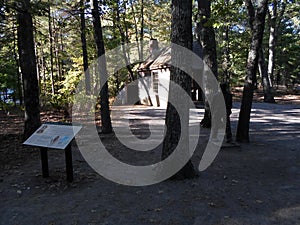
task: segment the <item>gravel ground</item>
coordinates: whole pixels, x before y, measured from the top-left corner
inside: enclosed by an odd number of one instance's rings
[[[61,150],[49,150],[49,156],[50,178],[42,178],[39,155],[39,149],[30,147],[22,146],[19,117],[13,113],[8,117],[3,115],[1,122],[3,132],[0,136],[1,143],[0,150],[0,224],[7,225],[28,225],[35,224],[44,225],[73,224],[132,225],[160,224],[165,225],[246,225],[300,224],[300,104],[276,104],[254,103],[253,108],[251,127],[251,142],[247,144],[242,144],[238,147],[231,147],[222,149],[213,164],[196,178],[188,180],[168,180],[158,184],[142,187],[133,187],[120,185],[107,180],[96,173],[85,161],[73,142],[73,152],[74,182],[69,184],[66,180],[64,154]],[[131,121],[131,127],[136,128],[135,133],[147,135],[147,119],[139,120],[139,116],[149,115],[148,123],[152,114],[161,115],[161,109],[148,109],[141,107],[130,109],[131,114],[136,115],[136,119]],[[127,150],[109,135],[102,135],[104,144],[110,148],[113,155],[125,160],[137,160],[142,158],[134,153]],[[201,139],[192,160],[196,168],[199,163],[209,134],[209,129],[201,129]],[[235,102],[232,117],[232,127],[234,133],[237,123],[239,104]],[[159,152],[152,153],[154,157],[161,154]],[[203,110],[199,109],[198,113],[203,115]],[[13,124],[18,126],[7,126]]]

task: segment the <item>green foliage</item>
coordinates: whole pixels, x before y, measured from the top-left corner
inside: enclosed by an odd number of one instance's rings
[[[52,106],[54,106],[57,108],[61,107],[66,108],[68,108],[73,102],[73,95],[75,92],[78,84],[83,75],[82,64],[82,59],[80,58],[74,58],[73,60],[74,64],[73,68],[69,70],[65,77],[65,79],[59,82],[59,86],[61,87],[58,91],[57,93],[51,101]]]
[[[281,50],[280,55],[276,60],[276,66],[275,71],[276,69],[277,78],[276,83],[278,84],[282,83],[289,87],[290,86],[291,87],[295,84],[300,82],[300,70],[299,61],[300,53],[299,55],[300,49],[300,40],[299,42],[300,35],[294,35],[292,31],[288,29],[284,31],[283,32],[279,39],[279,46],[282,46]]]
[[[6,60],[2,58],[0,60],[0,91],[6,89],[16,90],[17,88],[17,82],[15,74],[16,70],[16,67],[15,63],[11,60]]]
[[[226,1],[217,0],[212,3],[212,22],[215,28],[216,34],[219,68],[219,72],[221,79],[225,79],[221,76],[224,74],[224,65],[226,54],[226,45],[229,49],[229,56],[230,62],[226,65],[231,77],[231,81],[233,85],[241,85],[244,81],[244,77],[246,69],[246,62],[249,46],[251,34],[250,31],[248,14],[242,1],[234,1],[230,0]],[[278,42],[276,47],[275,64],[275,83],[284,84],[288,86],[299,82],[299,66],[296,60],[300,58],[299,46],[300,28],[300,14],[299,16],[300,5],[299,1],[288,1],[285,3],[286,10],[283,14],[283,18],[278,18],[276,22],[282,24],[277,35]],[[268,47],[269,35],[268,18],[267,16],[265,30],[263,47],[265,52],[266,62],[268,62]],[[285,1],[279,0],[277,1],[279,14],[283,8]],[[225,31],[227,27],[229,30],[229,42],[228,44],[225,38]]]
[[[122,68],[122,69],[118,71],[112,76],[110,76],[108,81],[109,87],[109,91],[111,96],[113,97],[117,96],[118,92],[126,85],[127,77],[127,72],[126,68]]]
[[[225,71],[228,71],[232,85],[235,86],[241,85],[244,81],[245,72],[246,68],[246,61],[249,47],[250,39],[250,31],[247,23],[248,17],[247,13],[243,5],[243,1],[233,1],[229,0],[224,2],[224,1],[219,0],[217,1],[213,1],[212,8],[212,17],[211,22],[215,28],[216,36],[217,48],[217,52],[219,67],[219,71],[220,81],[225,80]],[[226,38],[226,30],[228,30],[228,41]]]
[[[14,24],[14,20],[12,19],[13,15],[8,9],[9,8],[5,7],[1,9],[0,30],[0,88],[0,92],[5,92],[9,90],[14,93],[14,97],[16,98],[18,94],[18,67],[16,59],[16,50],[17,52],[16,43],[16,28]]]
[[[300,52],[300,17],[299,13],[300,7],[300,1],[294,1],[286,5],[286,12],[283,17],[281,25],[279,28],[278,45],[278,56],[276,59],[276,68],[275,66],[276,82],[278,84],[284,84],[288,87],[292,88],[294,84],[300,83],[300,68],[299,64]]]

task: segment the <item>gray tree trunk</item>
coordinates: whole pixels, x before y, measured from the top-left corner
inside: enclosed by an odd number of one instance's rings
[[[174,91],[170,85],[169,94],[169,99],[173,99],[181,105],[184,111],[180,118],[176,109],[169,103],[168,103],[166,115],[166,126],[167,130],[163,145],[162,159],[167,158],[174,150],[177,146],[180,138],[184,138],[188,142],[189,136],[188,132],[181,133],[182,130],[188,131],[189,121],[189,104],[186,100],[182,99],[181,100],[182,96],[178,95]],[[172,15],[171,38],[171,42],[180,45],[189,49],[193,48],[192,47],[192,0],[172,0]],[[171,73],[170,80],[173,81],[183,88],[187,93],[190,93],[191,87],[191,78],[185,73],[179,69],[171,66]],[[196,174],[192,162],[189,160],[187,164],[176,174],[172,177],[176,179],[191,178],[196,176]],[[181,127],[180,121],[185,120],[184,125],[186,127]],[[189,151],[189,147],[187,143],[186,149],[182,151]],[[172,54],[172,58],[175,57],[183,57],[176,55]]]
[[[200,23],[198,24],[199,28],[199,34],[198,36],[200,40],[200,42],[203,48],[203,59],[204,61],[209,67],[217,79],[218,77],[218,72],[217,55],[216,48],[215,35],[214,28],[208,23],[211,17],[211,1],[209,0],[200,0],[202,1],[198,1],[198,8],[200,19]],[[201,124],[202,126],[207,128],[211,127],[211,114],[208,102],[206,100],[205,102],[205,112],[203,120],[202,119]]]
[[[255,87],[256,75],[258,67],[259,49],[261,48],[265,24],[265,18],[268,4],[268,0],[258,1],[258,5],[255,11],[253,6],[251,0],[246,0],[248,11],[250,15],[255,12],[254,20],[251,22],[253,26],[251,44],[248,56],[247,62],[247,66],[246,77],[243,92],[241,107],[240,111],[236,137],[237,141],[242,142],[249,142],[249,133],[250,117],[252,105],[254,88]]]
[[[271,86],[273,89],[274,81],[274,68],[275,64],[276,44],[278,32],[278,29],[281,23],[282,18],[285,12],[287,1],[287,0],[282,1],[281,4],[281,9],[278,13],[278,0],[273,0],[273,3],[272,8],[269,8],[269,14],[270,20],[269,24],[270,24],[269,44],[269,48],[268,69],[268,78],[270,81]]]
[[[270,79],[268,75],[267,67],[264,54],[263,47],[261,46],[259,50],[258,63],[259,72],[261,76],[262,83],[264,95],[264,102],[273,103],[275,102],[273,89],[271,85]],[[254,8],[252,4],[248,3],[247,6],[249,17],[250,29],[251,27],[252,33],[254,28],[255,12]],[[255,76],[255,80],[256,82],[256,78]]]
[[[18,48],[20,61],[20,65],[23,79],[24,99],[25,113],[25,117],[24,138],[27,139],[40,125],[40,115],[39,94],[39,90],[37,74],[36,65],[36,59],[34,46],[33,29],[32,17],[30,11],[30,0],[19,0],[17,6],[17,21],[18,25],[17,29],[18,39]]]
[[[108,84],[106,81],[103,85],[103,81],[107,80],[108,73],[107,75],[106,61],[104,61],[106,60],[100,61],[98,65],[98,69],[100,72],[101,78],[100,76],[100,81],[102,88],[100,91],[100,99],[101,113],[102,133],[111,133],[112,131],[112,127],[110,114],[109,103]],[[92,10],[93,22],[95,40],[97,48],[97,56],[100,57],[105,55],[105,51],[101,24],[100,17],[99,9],[98,0],[93,0],[93,6],[94,6]]]
[[[275,103],[274,94],[273,88],[271,86],[270,81],[267,70],[267,66],[265,60],[263,49],[262,46],[259,51],[259,61],[258,59],[259,72],[261,76],[262,83],[264,96],[264,102],[271,103]]]

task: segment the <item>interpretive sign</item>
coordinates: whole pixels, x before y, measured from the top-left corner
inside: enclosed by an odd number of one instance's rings
[[[47,151],[48,153],[48,148],[55,149],[63,149],[65,152],[66,170],[67,176],[67,180],[72,183],[73,179],[73,174],[72,155],[72,151],[71,142],[75,136],[80,130],[83,127],[80,125],[75,125],[68,123],[59,123],[61,122],[55,123],[50,122],[42,125],[22,144],[33,146],[37,146],[40,147],[42,166],[42,172],[44,178],[49,177],[48,156]]]
[[[40,128],[35,131],[23,144],[27,145],[43,147],[59,149],[65,149],[70,142],[71,142],[75,135],[79,132],[82,127],[80,126],[67,125],[53,124],[49,124],[48,123],[41,125]]]

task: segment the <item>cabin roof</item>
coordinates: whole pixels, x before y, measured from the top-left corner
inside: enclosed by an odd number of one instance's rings
[[[138,71],[148,71],[166,68],[168,68],[170,67],[171,57],[171,47],[165,47],[164,49],[158,50],[153,54],[152,54],[139,66]],[[198,41],[194,41],[193,44],[193,52],[202,58],[203,57],[203,53],[202,48],[199,42]]]
[[[169,65],[171,58],[171,48],[169,47],[167,47],[157,51],[156,54],[153,55],[153,54],[148,57],[139,67],[138,69],[139,71],[143,71],[159,69],[169,67]]]

